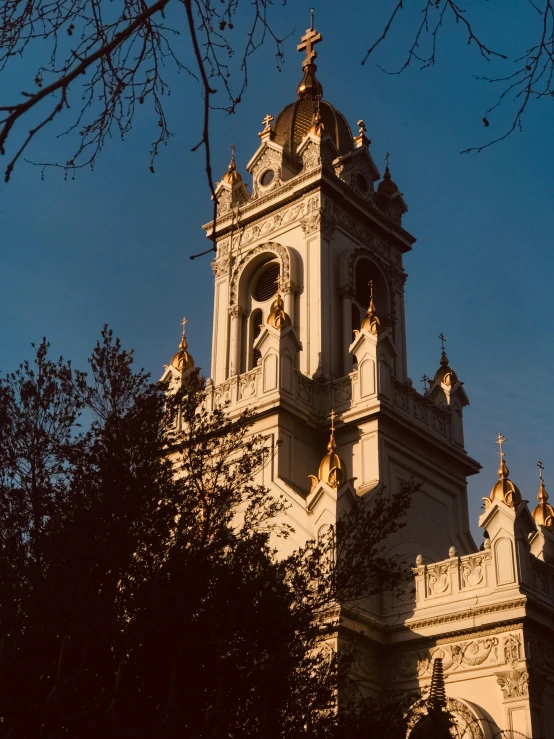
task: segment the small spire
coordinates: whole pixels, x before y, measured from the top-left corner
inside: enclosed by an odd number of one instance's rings
[[[313,491],[319,482],[323,481],[331,487],[336,490],[346,481],[347,471],[346,464],[336,452],[335,430],[334,421],[337,416],[333,408],[329,416],[331,421],[330,438],[327,447],[327,453],[322,459],[319,466],[318,476],[309,475],[312,485],[311,490]]]
[[[385,160],[386,164],[383,179],[380,183],[377,190],[379,194],[392,198],[399,191],[398,187],[392,178],[389,166],[390,157],[390,153],[386,151]]]
[[[186,326],[188,322],[187,318],[183,317],[181,324],[181,339],[178,352],[173,356],[170,365],[180,373],[184,373],[185,371],[194,367],[194,361],[192,357],[188,352],[188,343],[186,337]]]
[[[181,341],[178,349],[185,350],[189,347],[186,339],[186,326],[189,320],[184,316],[181,322]]]
[[[513,509],[516,510],[522,501],[522,496],[518,488],[509,478],[509,470],[505,461],[505,454],[503,450],[503,445],[507,440],[502,434],[498,434],[495,442],[499,448],[499,453],[500,462],[498,472],[498,479],[491,491],[489,498],[483,498],[485,505],[485,509],[489,508],[493,501],[497,500],[501,501]]]
[[[538,504],[535,508],[532,513],[533,518],[536,524],[544,526],[550,529],[554,528],[554,510],[551,505],[547,502],[549,497],[545,488],[543,477],[543,472],[544,468],[540,459],[538,459],[537,466],[539,469],[539,479]]]
[[[267,138],[272,138],[273,130],[271,126],[271,122],[275,119],[270,114],[266,114],[265,118],[261,121],[264,126],[263,130],[257,135],[263,140]]]
[[[324,125],[321,118],[320,111],[319,99],[318,98],[316,108],[313,115],[312,124],[308,132],[311,133],[318,137],[322,137],[324,130]]]
[[[500,462],[498,472],[499,479],[502,480],[508,479],[509,471],[505,462],[505,454],[503,451],[502,443],[506,442],[506,438],[501,434],[499,433],[497,437],[495,442],[499,447],[499,453]]]
[[[228,168],[227,172],[222,176],[222,181],[233,186],[234,185],[240,183],[242,179],[241,175],[237,172],[235,158],[235,154],[236,148],[234,144],[231,144],[231,159]]]
[[[360,119],[357,123],[359,131],[358,132],[358,136],[353,137],[357,148],[364,146],[368,147],[371,143],[371,142],[366,135],[367,128],[363,119]]]
[[[281,278],[279,274],[277,278],[277,292],[275,300],[272,303],[270,313],[267,319],[267,324],[275,328],[279,331],[291,325],[291,319],[284,309],[284,302],[281,296]]]
[[[544,467],[539,457],[537,462],[537,466],[539,469],[539,478],[540,482],[539,487],[538,499],[540,503],[545,503],[548,499],[548,495],[544,486],[543,473]]]
[[[425,373],[424,373],[421,379],[422,382],[424,387],[424,392],[426,392],[428,388],[427,383],[431,381],[430,380],[429,376]]]
[[[436,373],[435,372],[434,382],[442,383],[448,387],[452,387],[458,383],[458,377],[455,371],[449,367],[449,361],[445,351],[445,346],[446,338],[442,332],[438,337],[441,342],[441,353],[440,366]]]
[[[301,38],[301,42],[297,47],[297,51],[305,51],[305,57],[302,64],[302,68],[304,73],[303,78],[297,89],[298,98],[312,100],[321,99],[323,95],[323,89],[315,74],[317,67],[314,60],[317,58],[317,53],[314,48],[316,44],[322,41],[322,35],[315,30],[314,25],[314,12],[312,7],[311,12],[311,24],[304,34]]]
[[[378,335],[381,331],[380,321],[376,314],[373,292],[373,279],[368,282],[370,290],[370,299],[367,314],[361,325],[361,329],[365,329],[374,335]]]

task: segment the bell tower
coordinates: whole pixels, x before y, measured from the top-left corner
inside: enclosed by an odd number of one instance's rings
[[[392,490],[414,477],[422,482],[412,506],[409,523],[394,546],[408,556],[439,560],[453,546],[462,554],[475,551],[467,516],[466,478],[480,467],[464,450],[462,412],[468,401],[464,388],[445,358],[424,394],[415,390],[407,374],[404,258],[416,240],[402,225],[408,208],[389,168],[389,154],[382,180],[371,154],[366,124],[359,119],[354,135],[344,115],[325,99],[315,64],[321,36],[311,23],[297,48],[304,56],[296,100],[284,107],[276,117],[268,113],[263,120],[259,146],[245,167],[251,178],[250,188],[238,170],[234,155],[217,188],[217,221],[203,227],[216,243],[212,368],[207,391],[212,406],[228,401],[231,414],[249,407],[255,414],[255,431],[264,434],[276,450],[271,468],[264,471],[264,485],[291,500],[290,514],[299,542],[336,518],[339,487],[349,481],[355,495],[365,495],[380,486]],[[331,494],[312,497],[328,441],[328,417],[333,412],[332,450],[344,467],[323,482],[335,492],[335,505]]]

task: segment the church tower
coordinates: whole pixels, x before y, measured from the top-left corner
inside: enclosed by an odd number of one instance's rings
[[[480,467],[464,450],[462,413],[469,399],[444,354],[439,368],[425,395],[416,391],[407,375],[404,258],[416,239],[401,226],[407,206],[386,165],[383,180],[371,155],[365,124],[360,120],[354,136],[344,115],[323,97],[323,89],[316,73],[316,46],[323,37],[311,26],[297,48],[305,55],[295,101],[285,106],[275,119],[266,114],[258,148],[246,166],[253,182],[250,194],[233,158],[217,189],[218,215],[215,236],[218,254],[213,264],[215,287],[212,363],[209,385],[213,405],[227,399],[232,414],[248,406],[256,414],[256,431],[270,436],[276,450],[275,463],[264,483],[289,499],[296,530],[313,537],[322,521],[337,514],[310,500],[311,487],[327,444],[330,412],[336,413],[335,445],[358,496],[384,485],[391,490],[415,477],[423,483],[411,509],[410,522],[397,546],[406,556],[439,559],[454,545],[461,554],[475,550],[467,517],[466,478]],[[203,228],[213,237],[212,222]]]
[[[469,401],[462,382],[450,364],[441,333],[442,351],[436,372],[421,394],[413,386],[407,372],[404,259],[416,240],[402,225],[407,206],[390,172],[388,157],[382,179],[373,158],[363,119],[353,134],[345,116],[324,98],[316,67],[316,45],[323,39],[311,24],[297,48],[305,55],[296,96],[276,117],[265,115],[258,147],[246,167],[252,181],[249,189],[233,157],[217,188],[217,219],[203,227],[216,245],[212,364],[205,397],[210,409],[227,402],[231,416],[250,408],[254,433],[262,435],[273,452],[260,480],[275,496],[285,496],[294,534],[278,546],[293,549],[333,526],[351,496],[370,496],[380,489],[393,492],[412,480],[418,481],[406,526],[389,542],[391,549],[413,564],[414,593],[376,598],[343,615],[340,638],[360,646],[356,678],[368,693],[390,688],[418,692],[439,681],[441,701],[419,701],[412,736],[423,736],[444,709],[454,716],[457,734],[467,739],[492,739],[501,729],[514,737],[554,737],[554,515],[541,474],[538,503],[531,514],[518,488],[510,481],[499,434],[500,476],[487,499],[479,522],[485,539],[478,549],[468,529],[467,478],[481,469],[464,448],[463,412]],[[193,365],[183,332],[181,344],[163,378],[180,382]]]

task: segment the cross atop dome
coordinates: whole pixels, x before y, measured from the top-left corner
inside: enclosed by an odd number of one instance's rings
[[[312,7],[311,12],[311,24],[310,28],[306,30],[305,35],[301,38],[301,42],[297,47],[298,51],[306,50],[306,56],[302,63],[303,68],[314,63],[315,58],[317,57],[317,53],[314,48],[314,45],[322,41],[322,35],[314,29],[313,25],[314,17],[314,10]]]
[[[297,50],[307,52],[304,61],[303,59],[302,67],[304,74],[303,78],[297,89],[298,98],[315,100],[323,97],[323,89],[315,74],[317,68],[315,62],[317,55],[314,46],[318,43],[322,41],[322,35],[314,29],[314,10],[312,7],[311,12],[311,24],[304,34],[301,38],[301,43],[297,46]]]

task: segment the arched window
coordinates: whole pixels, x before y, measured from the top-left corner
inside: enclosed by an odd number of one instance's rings
[[[256,367],[261,357],[259,350],[254,350],[254,344],[262,329],[265,319],[269,315],[271,303],[274,299],[277,292],[278,282],[281,271],[280,263],[273,253],[260,254],[254,268],[244,274],[245,283],[242,287],[246,312],[246,317],[243,322],[241,356],[241,372],[248,371]]]

